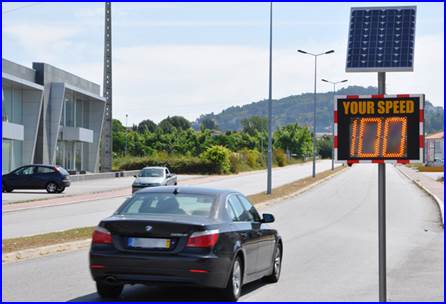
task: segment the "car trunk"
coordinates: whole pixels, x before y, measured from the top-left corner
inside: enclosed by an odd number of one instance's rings
[[[177,253],[184,249],[189,236],[194,232],[206,230],[209,225],[216,224],[216,221],[208,218],[182,215],[142,215],[123,216],[117,215],[102,221],[101,225],[111,232],[113,240],[114,247],[123,252],[135,252],[172,253]]]

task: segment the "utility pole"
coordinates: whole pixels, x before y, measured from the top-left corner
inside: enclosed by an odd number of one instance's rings
[[[105,105],[105,110],[102,131],[101,153],[100,162],[102,172],[108,172],[112,170],[112,42],[111,19],[111,2],[105,2],[105,20],[104,43],[104,58],[103,91],[103,95],[106,100]]]
[[[269,61],[269,90],[268,113],[268,147],[267,178],[267,194],[272,194],[272,1],[270,4],[270,38]]]

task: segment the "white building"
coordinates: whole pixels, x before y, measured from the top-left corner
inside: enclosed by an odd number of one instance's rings
[[[36,163],[57,164],[74,171],[98,171],[99,161],[99,146],[105,107],[105,99],[100,96],[100,86],[96,84],[45,63],[33,63],[33,68],[28,68],[4,59],[2,63],[2,128],[2,173],[8,172],[24,164]]]

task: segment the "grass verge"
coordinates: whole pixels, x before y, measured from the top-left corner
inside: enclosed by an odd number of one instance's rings
[[[74,229],[31,236],[8,239],[2,240],[2,253],[4,254],[29,249],[64,243],[69,242],[89,239],[91,237],[94,227],[83,227]],[[329,170],[318,173],[315,178],[309,177],[275,188],[273,190],[272,194],[260,193],[248,196],[248,197],[253,204],[256,204],[291,195],[308,186],[344,169],[346,167],[340,166],[333,171]]]
[[[90,238],[92,234],[94,227],[85,227],[81,228],[77,228],[58,232],[54,232],[32,236],[22,237],[15,238],[2,240],[2,253],[8,253],[28,249],[36,248],[51,245],[74,241],[83,240]]]

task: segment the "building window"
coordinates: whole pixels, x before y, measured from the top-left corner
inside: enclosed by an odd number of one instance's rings
[[[11,121],[15,123],[22,124],[23,121],[22,116],[23,104],[23,100],[22,96],[23,90],[15,88],[13,90],[13,105],[12,103],[13,108],[12,119]]]
[[[83,143],[81,142],[76,142],[75,145],[75,170],[79,171],[83,170],[83,160],[82,156],[83,152]]]
[[[2,139],[2,175],[11,171],[11,154],[12,145],[11,140]]]
[[[56,150],[56,164],[60,166],[64,166],[64,142],[63,142],[59,140],[57,143]]]
[[[9,87],[3,89],[4,96],[2,104],[3,108],[2,110],[3,121],[11,121],[12,117],[12,112],[13,104],[12,97],[13,93],[12,92],[12,88],[7,88]]]
[[[22,159],[23,159],[22,155],[23,151],[22,146],[23,148],[23,142],[21,141],[13,140],[12,143],[12,164],[11,169],[15,169],[23,165]]]
[[[74,142],[66,141],[65,142],[65,166],[64,164],[65,169],[72,170],[74,170]]]
[[[76,102],[76,111],[75,109],[76,115],[76,127],[82,127],[84,126],[83,121],[83,111],[84,113],[83,107],[84,103],[83,101],[78,99]]]

